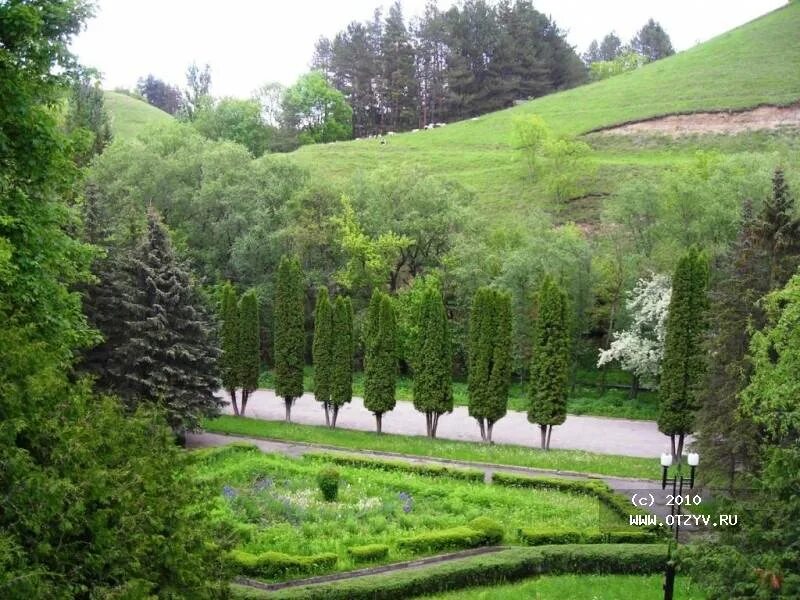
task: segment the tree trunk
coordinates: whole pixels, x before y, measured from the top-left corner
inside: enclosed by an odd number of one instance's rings
[[[249,398],[249,390],[243,389],[242,388],[240,415],[244,416],[245,414],[247,402]]]
[[[323,407],[325,416],[325,420],[326,426],[330,426],[330,425],[329,404],[327,402],[323,402]]]
[[[382,413],[375,413],[377,434],[381,434],[382,432]]]
[[[485,430],[484,419],[482,418],[478,418],[477,420],[479,425],[480,433],[482,441],[486,441],[486,435]]]
[[[492,442],[492,433],[494,422],[490,421],[487,420],[487,432],[486,441],[491,444]]]
[[[431,415],[430,411],[425,413],[426,423],[426,436],[429,437],[431,436]]]
[[[285,418],[286,422],[291,422],[291,410],[294,399],[290,397],[288,397],[284,399],[285,403],[285,414],[286,414]]]
[[[640,384],[640,381],[638,376],[634,374],[632,380],[630,391],[630,398],[634,399],[638,397],[639,388]]]
[[[550,448],[551,434],[552,436],[553,425],[549,425],[548,429],[546,445],[546,449],[549,450]]]
[[[674,462],[677,462],[675,435],[673,434],[670,435],[671,448],[671,452],[673,459]]]
[[[434,413],[433,415],[432,413],[432,419],[431,436],[432,438],[436,438],[436,433],[437,431],[439,414],[438,413]]]
[[[332,408],[331,421],[331,425],[330,423],[331,428],[335,428],[338,415],[339,407],[338,405],[334,405]]]
[[[236,390],[235,388],[231,390],[228,390],[231,399],[231,403],[233,410],[235,416],[239,416],[239,410],[237,405]]]
[[[541,445],[541,449],[546,450],[547,430],[548,425],[540,425]]]
[[[677,457],[676,459],[680,464],[682,457],[684,445],[685,433],[681,433],[678,438]]]

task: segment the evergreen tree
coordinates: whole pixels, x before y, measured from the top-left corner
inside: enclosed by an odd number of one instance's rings
[[[233,410],[235,415],[239,415],[236,392],[241,384],[239,365],[240,335],[240,321],[239,308],[235,289],[229,281],[223,285],[221,292],[220,312],[221,324],[221,355],[219,361],[222,385],[228,392],[230,396]]]
[[[650,61],[655,61],[674,54],[675,52],[668,34],[664,30],[659,23],[655,21],[651,18],[637,33],[631,41],[630,46],[636,52],[646,57]]]
[[[482,440],[490,442],[493,424],[506,414],[511,372],[511,313],[510,296],[488,287],[483,287],[476,292],[471,313],[469,339],[468,372],[469,414],[479,422]]]
[[[333,366],[333,317],[332,308],[327,288],[321,286],[317,293],[315,315],[315,325],[312,349],[312,357],[314,369],[314,392],[316,400],[322,403],[324,409],[326,425],[330,425],[331,382]]]
[[[777,168],[773,176],[773,196],[766,198],[757,226],[757,234],[761,245],[766,253],[769,266],[768,277],[769,289],[773,290],[782,287],[793,274],[800,259],[800,220],[795,213],[794,199],[788,186],[782,168]]]
[[[678,261],[673,280],[673,286],[666,327],[665,346],[659,393],[660,404],[658,422],[659,431],[670,436],[673,457],[678,461],[682,455],[685,436],[694,430],[695,413],[699,406],[706,369],[706,355],[703,343],[708,324],[708,297],[707,292],[709,269],[707,258],[697,248],[693,248]]]
[[[255,290],[251,290],[243,294],[239,303],[239,325],[238,378],[242,388],[241,405],[241,414],[244,416],[249,395],[258,388],[261,362],[260,357],[261,352],[260,341],[260,321],[258,300]]]
[[[400,2],[395,2],[391,6],[384,24],[381,40],[381,60],[383,88],[380,95],[384,105],[383,122],[388,129],[394,131],[415,127],[418,121],[416,112],[418,87],[415,77],[415,59],[414,50],[404,23]]]
[[[132,280],[125,296],[123,317],[126,323],[125,338],[118,346],[109,348],[109,358],[106,366],[110,379],[110,390],[119,395],[131,411],[140,404],[147,403],[164,407],[168,421],[176,431],[198,428],[202,418],[216,414],[221,402],[214,394],[220,386],[216,374],[219,351],[212,336],[209,319],[188,272],[175,255],[168,234],[155,210],[150,208],[147,217],[147,232],[140,246],[131,259]]]
[[[351,301],[348,297],[337,296],[333,306],[332,337],[331,402],[332,410],[331,427],[335,427],[339,410],[344,404],[349,403],[352,399],[353,365],[354,346],[353,333],[353,314]]]
[[[301,396],[303,392],[304,351],[305,347],[303,275],[298,258],[283,256],[279,264],[278,270],[274,309],[275,313],[274,331],[275,389],[277,395],[284,398],[286,413],[286,421],[291,421],[291,409],[295,399]]]
[[[620,38],[613,32],[611,32],[604,37],[599,48],[599,61],[612,61],[622,54],[623,48]]]
[[[450,340],[446,313],[441,293],[438,288],[432,286],[425,289],[418,314],[418,330],[421,334],[417,337],[414,360],[413,387],[413,401],[415,409],[425,414],[426,420],[426,432],[429,437],[435,437],[439,418],[442,414],[451,412],[453,407],[452,384],[452,370]]]
[[[540,425],[542,449],[549,449],[553,426],[562,424],[566,418],[566,407],[570,362],[570,328],[566,293],[558,285],[551,276],[546,275],[538,292],[536,321],[534,325],[530,374],[528,421]]]
[[[366,350],[364,376],[364,406],[375,415],[377,433],[381,434],[383,414],[394,409],[396,404],[395,393],[397,369],[397,339],[395,310],[391,298],[375,289],[369,307],[367,337],[365,341]]]

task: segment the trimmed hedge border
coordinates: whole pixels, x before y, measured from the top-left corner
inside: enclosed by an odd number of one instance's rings
[[[593,545],[567,545],[511,548],[494,554],[463,559],[429,567],[382,575],[367,576],[341,581],[267,592],[239,585],[232,586],[233,597],[242,600],[268,598],[279,600],[394,600],[405,597],[438,593],[471,587],[492,585],[544,574],[588,573],[649,574],[663,570],[666,558],[666,545],[614,544]]]
[[[347,554],[351,556],[355,562],[365,562],[382,559],[388,557],[389,548],[387,545],[381,544],[368,544],[370,545],[357,546],[351,547],[347,549]]]
[[[472,548],[481,546],[492,545],[495,536],[482,530],[477,530],[467,526],[455,527],[427,532],[397,540],[397,548],[418,552],[423,552],[443,550],[456,550]]]
[[[459,480],[478,482],[484,482],[484,472],[476,469],[460,469],[431,464],[411,463],[402,461],[367,458],[355,455],[332,453],[320,453],[310,452],[303,455],[314,460],[321,460],[343,466],[369,468],[386,471],[395,471],[408,472],[420,475],[435,477],[446,477]]]
[[[253,554],[239,550],[233,550],[226,555],[228,560],[240,573],[268,578],[290,574],[304,574],[320,569],[334,567],[338,561],[338,555],[331,553],[325,553],[307,556],[298,556],[269,551],[259,554]]]
[[[608,532],[586,533],[573,530],[538,530],[531,528],[522,528],[517,531],[518,539],[524,544],[531,546],[563,544],[594,544],[627,543],[643,544],[656,543],[662,541],[655,533],[644,531],[614,531]]]

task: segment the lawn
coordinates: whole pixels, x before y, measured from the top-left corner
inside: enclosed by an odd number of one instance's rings
[[[111,120],[112,132],[115,139],[130,139],[141,133],[149,127],[172,123],[173,119],[169,114],[143,101],[121,93],[106,91],[104,95],[104,103]]]
[[[431,600],[574,600],[661,600],[664,593],[662,587],[664,580],[662,575],[571,575],[543,576],[520,583],[482,588],[474,588],[433,596],[425,596]],[[686,578],[677,578],[674,600],[703,600],[705,596],[698,587]]]
[[[204,421],[205,431],[325,445],[351,450],[367,450],[468,461],[614,476],[650,479],[660,477],[660,468],[655,459],[596,454],[575,450],[542,450],[519,446],[431,439],[425,437],[387,434],[378,435],[374,433],[307,425],[302,425],[230,416],[222,416]]]
[[[532,527],[543,530],[566,529],[590,532],[597,531],[597,500],[591,497],[548,490],[534,491],[459,480],[445,476],[430,476],[407,472],[401,473],[356,466],[337,466],[341,479],[338,498],[331,502],[324,500],[317,484],[317,476],[326,465],[324,460],[308,457],[297,459],[263,453],[250,447],[230,446],[220,449],[199,451],[191,475],[219,491],[212,513],[214,519],[239,535],[239,550],[253,555],[275,552],[304,556],[334,553],[339,558],[334,570],[348,570],[360,565],[347,554],[348,548],[370,544],[383,544],[389,547],[389,554],[378,562],[392,562],[440,552],[398,546],[398,541],[420,534],[467,526],[474,518],[485,517],[502,524],[509,542],[513,544],[518,527]]]

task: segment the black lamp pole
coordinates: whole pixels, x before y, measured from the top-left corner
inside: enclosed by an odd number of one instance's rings
[[[684,485],[688,485],[688,489],[693,489],[695,480],[696,465],[690,465],[690,475],[687,479],[682,475],[679,461],[677,474],[673,478],[668,478],[668,473],[669,465],[662,465],[662,490],[666,489],[670,483],[672,487],[672,496],[671,511],[672,521],[670,526],[674,536],[674,543],[677,548],[680,525],[680,519],[682,504],[682,500],[678,502],[677,498],[682,496]],[[668,550],[667,561],[665,571],[665,582],[663,586],[664,592],[664,600],[673,600],[675,576],[675,563],[672,557],[673,540],[671,539],[668,546]],[[677,519],[676,516],[676,506],[677,508]]]

